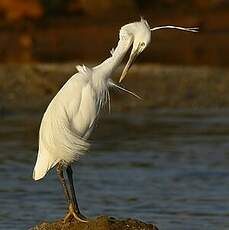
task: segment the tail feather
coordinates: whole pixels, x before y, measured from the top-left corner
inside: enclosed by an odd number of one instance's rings
[[[42,179],[51,168],[55,166],[58,162],[58,160],[53,160],[50,156],[49,154],[45,154],[45,153],[38,152],[37,160],[33,171],[33,178],[34,180],[38,180]]]

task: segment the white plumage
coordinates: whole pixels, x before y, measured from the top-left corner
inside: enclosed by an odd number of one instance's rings
[[[131,46],[133,46],[130,56],[121,76],[120,81],[126,76],[128,70],[135,59],[147,46],[150,42],[151,38],[151,30],[147,22],[143,18],[140,21],[123,26],[120,31],[120,38],[117,47],[111,51],[111,56],[99,65],[93,68],[89,68],[85,66],[76,66],[78,72],[69,79],[53,99],[45,112],[41,123],[39,135],[39,147],[37,159],[33,174],[33,178],[36,180],[43,178],[49,170],[57,164],[63,163],[67,167],[74,161],[79,159],[79,156],[89,149],[89,144],[87,140],[93,128],[96,119],[102,106],[109,100],[109,87],[116,87],[137,96],[137,95],[119,86],[112,82],[111,77],[114,72],[120,64],[123,58]],[[70,204],[69,209],[69,213],[82,222],[86,220],[79,212],[74,192],[71,174],[71,169],[67,168],[68,176],[70,181],[71,197],[65,184],[63,176],[63,170],[61,165],[59,165],[59,176],[64,187],[66,195]],[[159,30],[164,27],[158,27]],[[185,29],[180,27],[178,29]],[[172,28],[177,28],[173,26]]]
[[[92,130],[95,121],[100,109],[109,96],[109,86],[114,86],[110,78],[112,74],[119,65],[134,40],[134,37],[127,30],[121,29],[120,34],[120,38],[117,48],[112,52],[112,56],[99,65],[91,69],[85,66],[77,66],[78,73],[72,76],[60,90],[50,103],[43,117],[40,128],[39,137],[39,147],[37,161],[34,169],[33,176],[34,180],[38,180],[45,176],[48,170],[53,167],[59,162],[62,161],[67,164],[71,163],[75,160],[88,149],[89,145],[86,141]],[[148,32],[147,43],[149,43],[151,34],[149,28],[144,20],[136,23],[138,27],[143,27],[144,31]]]
[[[92,130],[94,123],[102,104],[105,102],[108,89],[108,83],[100,84],[96,82],[92,75],[94,71],[86,67],[76,66],[79,72],[71,77],[52,100],[43,117],[41,124],[39,136],[39,148],[37,161],[34,170],[33,178],[36,180],[40,179],[45,176],[46,172],[51,168],[55,166],[58,162],[62,161],[68,164],[78,159],[81,154],[88,150],[89,145],[86,141]]]
[[[39,136],[39,145],[38,158],[35,167],[33,177],[36,180],[41,179],[49,169],[55,166],[58,162],[62,160],[67,164],[78,159],[79,155],[88,149],[89,145],[86,141],[86,137],[89,133],[93,125],[93,120],[96,116],[96,107],[92,101],[95,96],[91,88],[90,80],[88,76],[81,72],[79,72],[71,78],[68,81],[62,88],[54,98],[48,107],[43,117],[41,124]],[[87,99],[87,104],[85,103],[85,99]],[[82,121],[77,123],[77,120]]]

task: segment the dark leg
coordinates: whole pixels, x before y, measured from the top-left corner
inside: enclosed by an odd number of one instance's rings
[[[79,209],[76,197],[75,192],[73,181],[73,174],[71,166],[68,166],[66,170],[69,182],[70,190],[73,203],[73,206],[76,212],[78,213],[80,212]]]
[[[69,193],[69,190],[65,179],[63,170],[64,166],[62,162],[59,162],[56,168],[57,174],[61,183],[63,187],[65,196],[68,202],[69,207],[69,211],[65,217],[63,222],[67,222],[69,218],[70,219],[74,218],[77,220],[81,222],[87,222],[87,218],[86,218],[81,214],[80,214],[76,198],[73,184],[72,171],[71,167],[69,165],[66,169],[69,181],[69,185],[70,191]]]
[[[69,207],[69,209],[73,209],[73,214],[76,219],[82,222],[87,222],[87,218],[85,217],[80,213],[76,197],[75,192],[73,181],[73,174],[71,166],[69,165],[66,170],[69,182],[70,191],[72,200],[72,202]]]
[[[68,203],[69,205],[71,202],[71,200],[69,192],[67,186],[64,176],[63,170],[63,166],[62,162],[59,162],[56,168],[57,174],[60,181],[63,187],[64,193]]]

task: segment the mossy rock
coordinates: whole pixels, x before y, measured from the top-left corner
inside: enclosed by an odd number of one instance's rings
[[[147,224],[143,222],[138,220],[132,219],[119,220],[112,217],[102,216],[100,217],[95,218],[97,219],[93,219],[86,223],[76,222],[78,221],[71,221],[63,224],[63,220],[60,220],[50,224],[48,223],[43,223],[31,229],[32,230],[159,230],[155,225],[151,224]]]

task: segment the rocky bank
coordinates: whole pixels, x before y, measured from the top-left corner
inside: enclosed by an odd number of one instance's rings
[[[73,222],[68,222],[64,224],[62,220],[59,220],[55,222],[50,224],[48,223],[43,223],[31,229],[32,230],[159,230],[155,225],[151,224],[147,224],[138,220],[133,219],[119,220],[112,217],[102,216],[101,217],[97,217],[96,219],[91,220],[87,223]]]
[[[229,107],[229,99],[228,95],[229,81],[229,69],[225,68],[199,67],[168,66],[148,64],[142,64],[138,65],[134,65],[121,85],[133,91],[142,97],[142,101],[116,89],[111,89],[111,111],[147,108],[225,108]],[[32,111],[39,111],[43,112],[53,97],[67,80],[76,72],[75,65],[80,63],[66,63],[64,64],[10,64],[0,65],[0,114],[10,110],[23,111],[27,110]],[[117,80],[120,76],[121,67],[117,72],[113,79],[117,82]],[[87,66],[94,66],[91,63]]]

